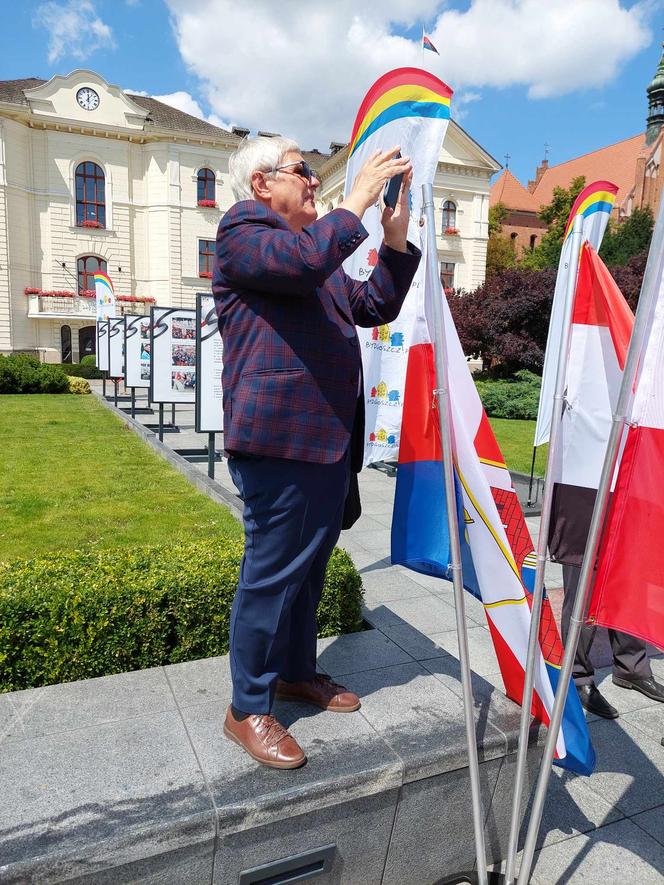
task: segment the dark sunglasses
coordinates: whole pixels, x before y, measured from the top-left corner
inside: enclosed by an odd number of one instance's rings
[[[314,178],[318,178],[316,174],[305,160],[301,160],[276,167],[267,171],[272,172],[285,171],[289,174],[297,175],[305,179],[309,184]],[[293,166],[297,166],[299,169],[290,170],[288,169]]]

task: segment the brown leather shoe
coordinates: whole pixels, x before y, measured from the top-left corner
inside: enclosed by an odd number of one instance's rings
[[[227,711],[223,730],[226,737],[238,744],[256,761],[268,766],[281,769],[292,769],[300,767],[307,761],[304,753],[296,741],[282,725],[270,714],[252,715],[240,721],[234,719],[230,705]]]
[[[329,676],[322,674],[317,674],[312,681],[289,682],[279,679],[277,683],[276,697],[281,700],[309,703],[331,712],[347,713],[357,711],[361,705],[359,697],[354,693],[348,690],[343,686],[333,682]]]

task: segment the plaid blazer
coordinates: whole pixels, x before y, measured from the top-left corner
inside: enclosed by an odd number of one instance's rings
[[[383,245],[369,281],[357,282],[345,274],[340,264],[369,236],[357,217],[345,209],[336,209],[296,234],[291,231],[282,217],[256,201],[243,201],[234,205],[223,217],[218,228],[212,286],[223,344],[223,375],[224,443],[227,453],[279,457],[318,463],[335,463],[347,450],[357,411],[363,422],[363,399],[358,410],[358,384],[361,377],[361,355],[355,325],[371,327],[393,321],[398,314],[420,260],[420,252],[409,244],[409,253],[400,253]]]

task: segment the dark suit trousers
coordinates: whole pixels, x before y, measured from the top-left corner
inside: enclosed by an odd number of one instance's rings
[[[616,676],[626,679],[649,678],[652,674],[646,651],[646,644],[640,639],[619,631],[608,629],[613,655],[613,671]],[[577,685],[590,684],[594,682],[594,668],[590,658],[590,651],[596,632],[596,627],[591,625],[583,625],[581,632],[573,669],[573,678]],[[566,643],[574,603],[577,593],[580,574],[580,567],[563,565],[564,600],[562,614],[562,640]]]
[[[239,581],[231,612],[230,641],[230,658],[233,687],[233,706],[246,714],[270,713],[278,676],[289,681],[312,680],[316,671],[316,611],[320,599],[327,563],[340,534],[343,507],[349,481],[349,454],[339,461],[328,465],[275,458],[231,457],[228,463],[230,473],[244,503],[245,550],[241,565]]]

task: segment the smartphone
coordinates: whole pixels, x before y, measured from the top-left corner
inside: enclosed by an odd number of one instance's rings
[[[383,196],[383,200],[386,207],[394,209],[397,203],[403,179],[403,174],[399,174],[390,179],[386,182]],[[401,153],[397,152],[394,159],[402,157]]]

